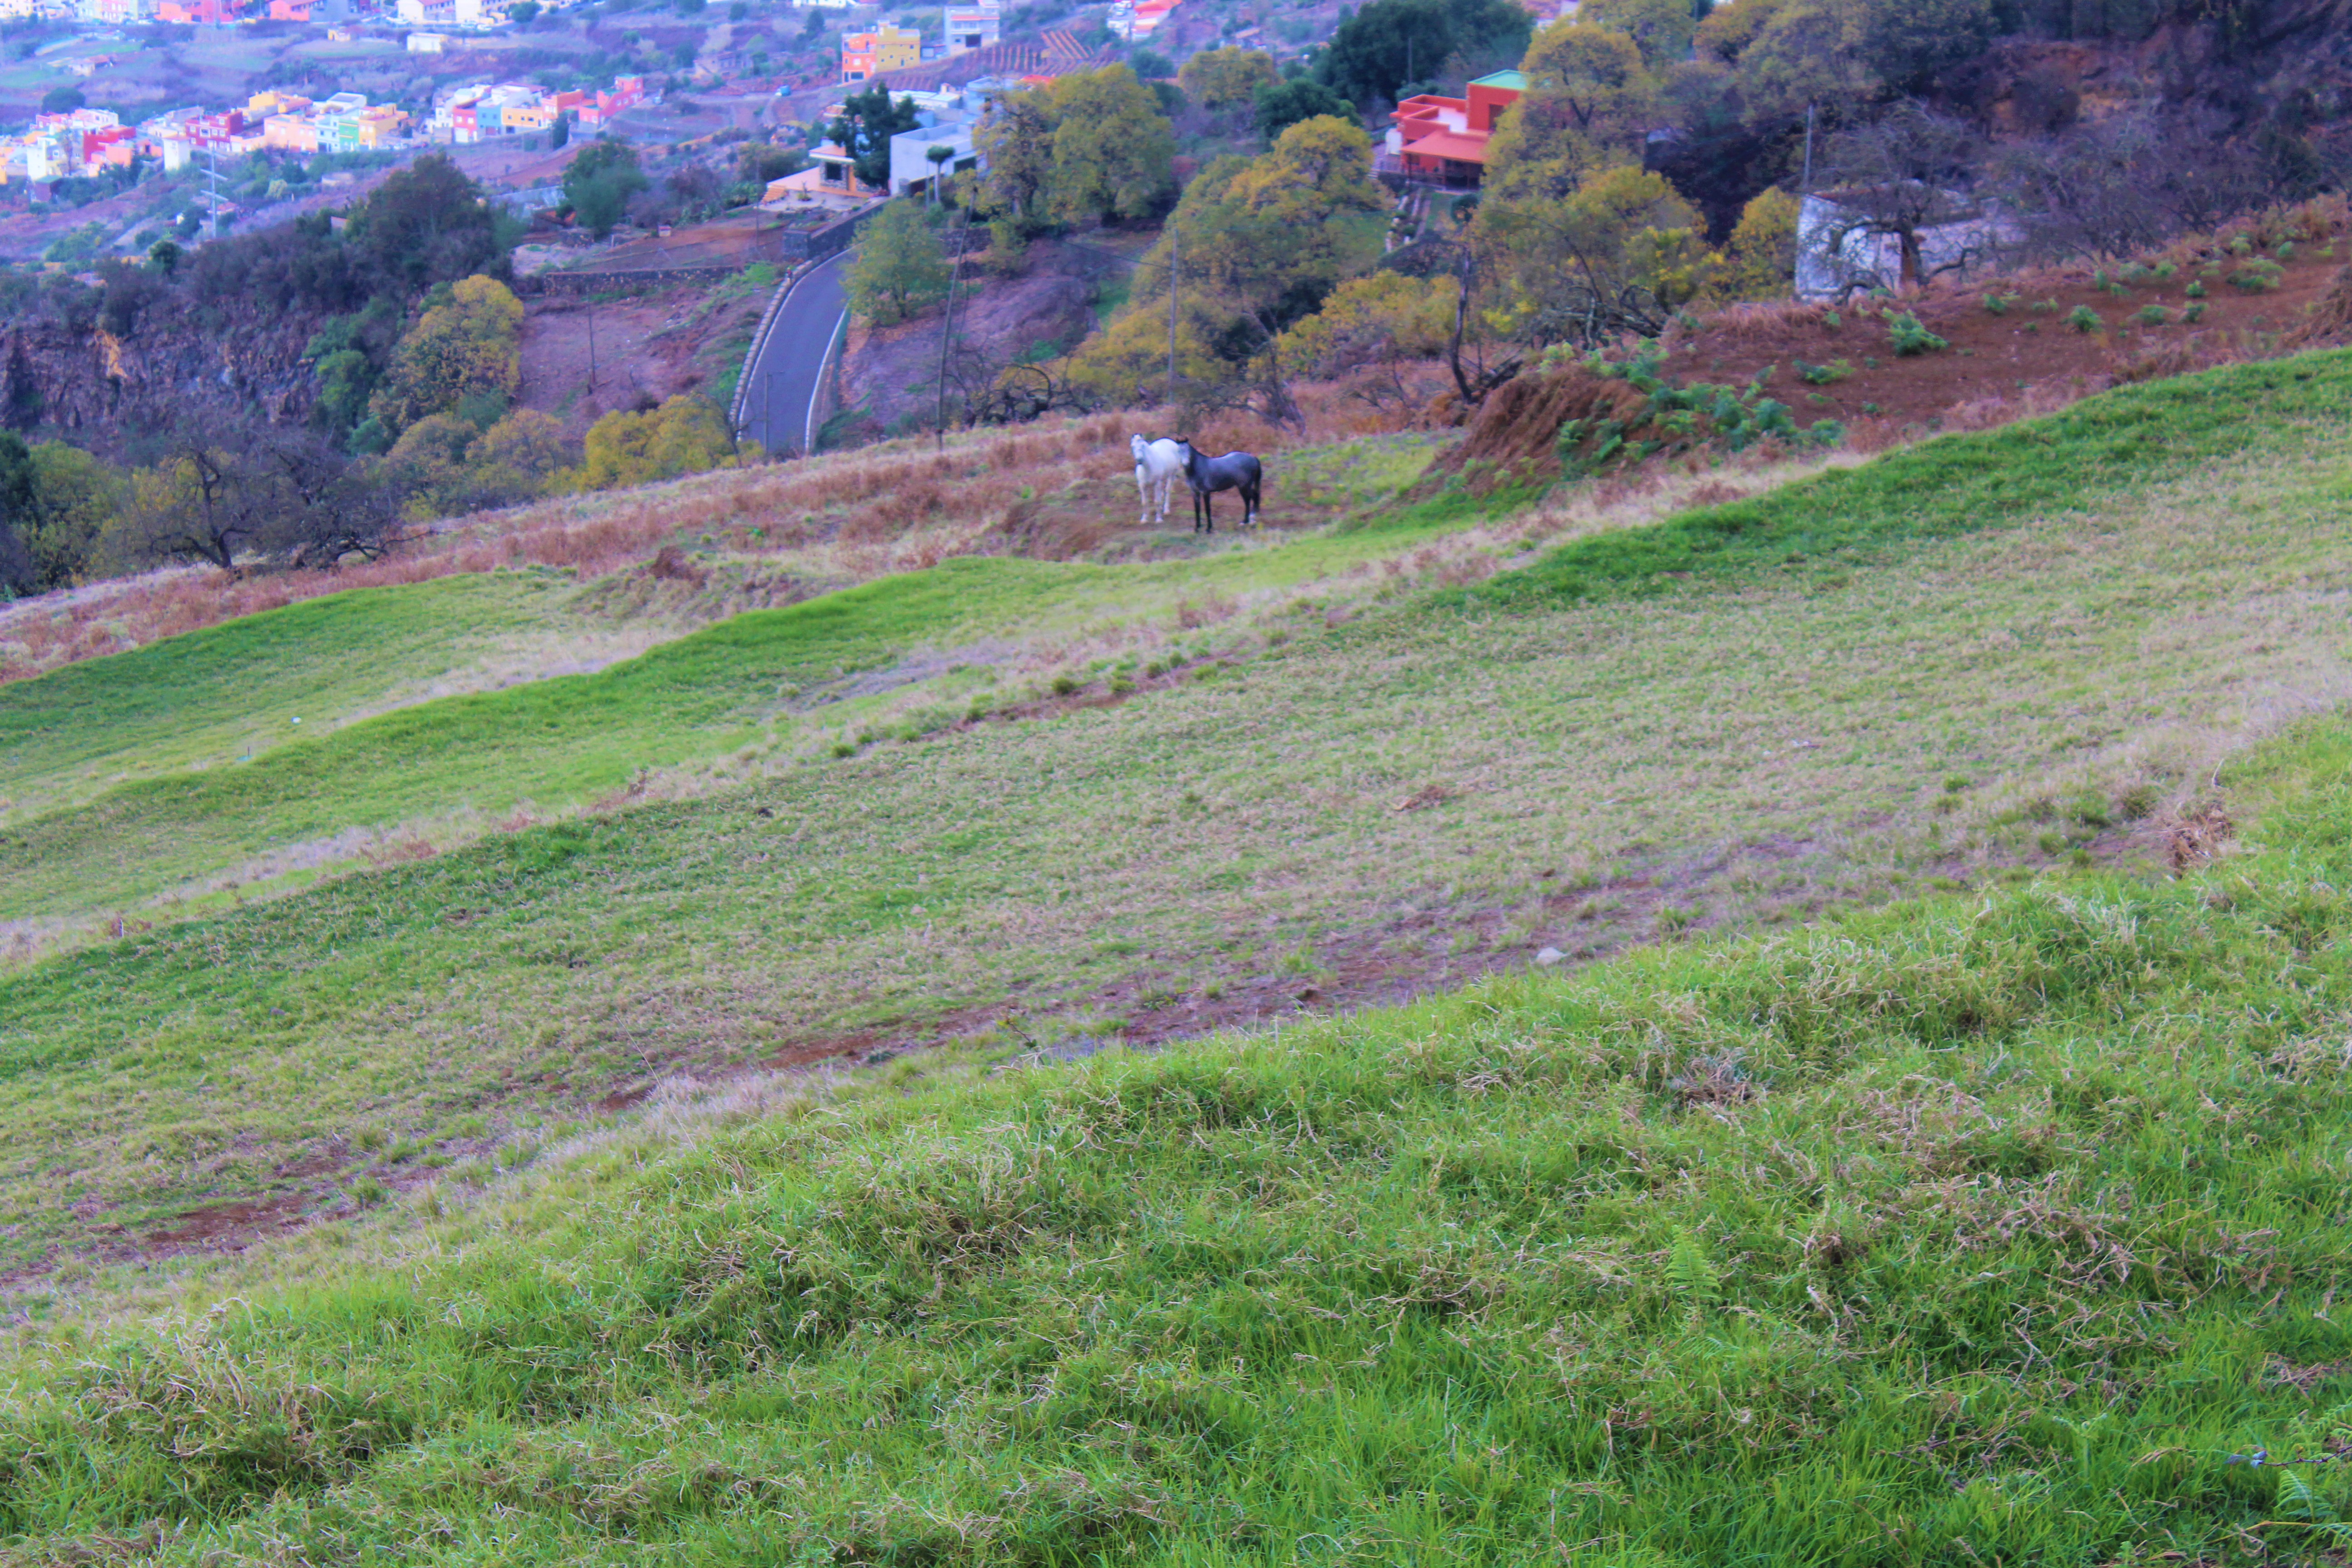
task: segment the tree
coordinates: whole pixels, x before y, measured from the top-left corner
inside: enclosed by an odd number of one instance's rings
[[[866,227],[844,284],[853,310],[878,326],[894,325],[946,296],[951,271],[939,237],[915,202],[902,198],[891,200]]]
[[[431,304],[394,351],[381,384],[370,399],[370,412],[387,430],[397,433],[429,415],[455,410],[467,398],[486,394],[509,398],[520,384],[520,329],[524,309],[503,283],[478,276],[450,286],[445,300]]]
[[[607,237],[625,216],[629,200],[650,184],[633,146],[602,136],[580,151],[564,171],[563,184],[564,194],[577,221],[600,238]]]
[[[1975,216],[1977,206],[1963,188],[1972,179],[1976,138],[1964,123],[1907,101],[1875,121],[1835,134],[1825,142],[1815,182],[1834,203],[1838,216],[1813,243],[1826,258],[1841,257],[1852,237],[1891,237],[1896,242],[1899,277],[1886,281],[1922,286],[1929,280],[1923,257],[1923,231]]]
[[[1749,125],[1792,122],[1802,117],[1809,103],[1824,107],[1835,116],[1876,100],[1884,89],[1882,80],[1870,65],[1866,43],[1866,16],[1857,0],[1784,0],[1738,55],[1734,78]]]
[[[724,466],[735,458],[736,448],[722,412],[703,398],[681,394],[646,414],[617,411],[603,416],[587,432],[583,466],[571,476],[574,489],[597,489],[638,485]]]
[[[1133,51],[1128,63],[1139,79],[1149,81],[1171,78],[1177,74],[1177,68],[1167,57],[1150,47],[1142,47]]]
[[[1727,241],[1732,268],[1717,288],[1723,296],[1736,300],[1786,297],[1792,289],[1801,205],[1797,197],[1776,186],[1765,189],[1747,204]]]
[[[1458,284],[1451,278],[1426,279],[1384,269],[1343,281],[1327,297],[1318,310],[1296,323],[1282,338],[1282,355],[1296,374],[1349,383],[1349,394],[1378,407],[1417,401],[1404,376],[1405,366],[1434,358],[1445,351],[1454,321]]]
[[[1320,116],[1287,129],[1268,153],[1253,161],[1229,155],[1215,161],[1187,187],[1163,237],[1139,264],[1129,304],[1107,333],[1087,344],[1074,360],[1072,380],[1096,396],[1121,401],[1166,373],[1167,301],[1172,273],[1179,268],[1179,357],[1186,396],[1201,406],[1252,406],[1271,419],[1293,417],[1280,334],[1318,308],[1338,281],[1377,260],[1386,195],[1369,174],[1370,140],[1353,121]],[[1171,257],[1171,240],[1181,241],[1181,257]]]
[[[248,552],[274,561],[328,566],[354,551],[372,559],[393,549],[402,539],[397,492],[376,483],[335,449],[310,433],[239,425],[225,429],[182,429],[170,437],[163,460],[134,474],[130,500],[107,526],[100,542],[104,552],[125,565],[142,565],[165,560],[203,561],[230,571]]]
[[[29,489],[21,496],[21,509],[9,521],[29,557],[33,591],[42,592],[71,585],[94,570],[100,533],[121,508],[125,486],[118,473],[88,452],[60,441],[47,441],[29,448]],[[0,470],[13,466],[0,458]]]
[[[1864,59],[1887,89],[1899,92],[1925,91],[1933,87],[1942,71],[1983,54],[1994,31],[1993,0],[1857,0],[1863,14],[1860,26]]]
[[[1633,39],[1624,33],[1569,21],[1546,27],[1536,38],[1521,64],[1531,97],[1552,99],[1562,106],[1580,132],[1597,140],[1621,139],[1647,130],[1647,118],[1655,112],[1657,88]]]
[[[1652,337],[1663,331],[1674,310],[1711,288],[1724,267],[1723,258],[1706,246],[1704,221],[1666,180],[1629,164],[1592,173],[1565,201],[1485,201],[1472,227],[1483,270],[1509,285],[1503,312],[1521,342],[1598,343],[1627,331]]]
[[[850,155],[856,177],[861,184],[873,188],[886,188],[889,181],[889,142],[893,136],[918,128],[919,115],[911,97],[892,100],[886,86],[878,80],[864,91],[846,98],[843,114],[828,125],[826,135]]]
[[[501,237],[499,212],[488,205],[479,188],[444,154],[434,152],[389,174],[351,217],[343,246],[371,280],[407,295],[437,283],[478,274],[506,276],[509,266],[509,246]],[[199,259],[222,252],[221,268],[236,276],[222,279],[222,292],[251,296],[253,268],[247,258],[215,244],[198,252]],[[249,241],[256,252],[284,246],[283,234],[276,233]],[[331,266],[320,257],[298,258],[323,272]],[[319,215],[316,235],[322,242],[327,239],[325,216]]]
[[[1663,72],[1689,53],[1697,25],[1689,0],[1585,0],[1575,14],[1578,22],[1632,37],[1646,67],[1651,72]]]
[[[1049,222],[1053,180],[1053,143],[1056,121],[1050,100],[1042,90],[1009,94],[975,131],[974,142],[988,168],[981,192],[981,210],[1023,237],[1041,232]]]
[[[509,20],[519,26],[527,27],[537,19],[542,9],[539,0],[512,0],[507,13]]]
[[[568,145],[571,134],[572,120],[570,110],[559,110],[551,126],[549,145],[551,150],[560,150]]]
[[[520,494],[534,493],[548,487],[572,458],[572,447],[559,420],[543,411],[525,408],[513,411],[483,433],[467,456],[492,481],[509,486]]]
[[[1507,0],[1372,0],[1351,16],[1345,16],[1317,61],[1318,79],[1352,101],[1394,100],[1404,84],[1434,77],[1457,55],[1466,60],[1497,55],[1506,59],[1517,58],[1527,47],[1532,24],[1527,10]]]
[[[33,460],[27,445],[15,432],[0,430],[0,588],[9,596],[36,591],[39,584],[30,547],[25,537],[32,523],[36,480]]]
[[[176,272],[186,253],[183,247],[169,238],[156,240],[149,248],[148,258],[151,265],[167,278]]]
[[[1488,150],[1486,194],[1501,202],[1566,201],[1599,170],[1636,160],[1660,105],[1656,83],[1643,65],[1639,49],[1627,35],[1570,23],[1552,26],[1539,33],[1521,65],[1529,89],[1505,114]]]
[[[1061,78],[1052,87],[1050,100],[1056,124],[1053,139],[1052,205],[1056,216],[1066,222],[1092,216],[1104,221],[1149,217],[1165,210],[1176,195],[1173,128],[1155,96],[1126,66],[1118,65]]]
[[[1294,124],[1320,115],[1353,121],[1358,118],[1354,104],[1321,82],[1309,77],[1298,77],[1258,87],[1254,96],[1254,112],[1258,133],[1271,142]]]
[[[1198,53],[1185,62],[1177,78],[1180,88],[1191,101],[1213,113],[1223,113],[1250,106],[1257,90],[1276,81],[1274,58],[1265,51],[1235,47],[1221,47]]]
[[[85,107],[87,100],[81,89],[70,85],[64,85],[48,89],[40,100],[41,111],[47,113],[68,113]]]

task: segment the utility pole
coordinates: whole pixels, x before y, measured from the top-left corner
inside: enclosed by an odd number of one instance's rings
[[[1171,215],[1169,228],[1171,243],[1170,268],[1170,286],[1171,297],[1169,324],[1168,402],[1172,408],[1176,402],[1178,300],[1177,296],[1179,256],[1181,235]]]
[[[935,450],[943,451],[949,360],[952,336],[952,321],[957,285],[959,281],[963,241],[968,226],[970,209],[968,201],[959,207],[956,238],[957,251],[951,262],[950,284],[943,314],[940,353],[936,440]],[[940,181],[936,174],[932,184],[936,192]]]
[[[1815,104],[1810,100],[1807,109],[1803,166],[1801,186],[1801,200],[1810,195],[1812,171],[1815,121]]]
[[[595,387],[596,374],[596,353],[593,309],[593,302],[588,305],[588,331],[590,363],[587,390],[593,393]]]
[[[1807,107],[1805,141],[1798,221],[1799,244],[1796,247],[1797,256],[1792,268],[1792,292],[1799,287],[1798,280],[1802,269],[1802,238],[1805,204],[1810,200],[1814,147],[1815,104],[1810,100]]]

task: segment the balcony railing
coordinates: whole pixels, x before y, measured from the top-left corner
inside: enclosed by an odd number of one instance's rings
[[[1479,188],[1483,174],[1479,166],[1446,161],[1444,174],[1434,173],[1425,168],[1408,166],[1404,159],[1383,151],[1376,151],[1373,162],[1373,172],[1376,177],[1390,184],[1411,184],[1452,191],[1472,191]]]

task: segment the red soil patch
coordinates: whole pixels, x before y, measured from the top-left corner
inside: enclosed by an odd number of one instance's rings
[[[1673,379],[1746,385],[1769,367],[1766,392],[1790,405],[1801,425],[1834,417],[1866,448],[1939,430],[1987,427],[2120,384],[2341,342],[2352,319],[2344,275],[2352,252],[2344,203],[2338,198],[2223,230],[2222,241],[2189,241],[2140,261],[2145,270],[2170,265],[2169,279],[2142,275],[2126,283],[2128,263],[2044,268],[1943,286],[1896,300],[1853,299],[1841,308],[1791,303],[1735,307],[1704,320],[1696,331],[1669,334],[1665,373]],[[1908,310],[1949,347],[1906,358],[1895,353],[1884,311]],[[2271,259],[2283,241],[2295,247],[2278,266],[2276,289],[2249,292],[2228,281],[2252,260]],[[1851,374],[1823,385],[1806,383],[1795,366],[1799,359],[1818,366],[1844,362]],[[2068,325],[2076,308],[2089,309],[2102,324],[2088,333]],[[2250,255],[2231,255],[2226,240],[2246,235]],[[1984,302],[1990,294],[2011,301],[1997,315]],[[2138,319],[2151,306],[2166,313],[2161,323]],[[2182,321],[2188,308],[2202,304],[2200,321]],[[2206,290],[2201,301],[2187,295],[2193,282]],[[2100,273],[2118,288],[2100,288]]]

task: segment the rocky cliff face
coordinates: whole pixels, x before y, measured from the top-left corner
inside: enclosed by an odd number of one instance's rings
[[[0,421],[22,430],[42,426],[67,431],[80,445],[105,446],[110,434],[160,426],[215,410],[257,409],[273,422],[299,420],[307,414],[316,389],[311,368],[299,357],[323,318],[239,307],[147,310],[121,337],[109,331],[94,303],[89,310],[46,311],[0,324]]]

